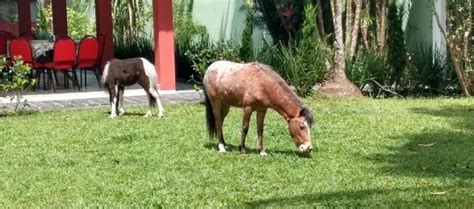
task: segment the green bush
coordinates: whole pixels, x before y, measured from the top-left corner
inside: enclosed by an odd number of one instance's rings
[[[420,45],[415,47],[411,53],[411,58],[407,66],[406,80],[408,92],[409,95],[420,96],[450,95],[456,94],[460,93],[456,74],[452,65],[444,52],[437,50],[434,53],[431,45]]]
[[[396,3],[392,3],[389,5],[388,16],[387,18],[388,20],[387,37],[388,55],[387,59],[390,66],[390,84],[396,83],[396,85],[401,85],[403,72],[405,69],[407,61],[407,51],[405,47],[405,43],[404,32],[402,28],[403,17],[403,13],[400,9],[404,7],[397,7]]]
[[[21,57],[14,57],[11,65],[6,65],[6,59],[0,56],[0,67],[1,71],[0,78],[0,85],[1,97],[10,98],[10,104],[2,104],[1,108],[4,114],[21,112],[28,106],[27,101],[23,99],[24,92],[35,85],[35,80],[30,78],[31,74],[31,70],[30,66],[24,63]]]
[[[86,11],[80,10],[75,10],[71,8],[67,7],[68,32],[70,37],[76,40],[81,40],[84,36],[89,35],[94,35],[95,33],[95,24],[94,24],[86,13]]]
[[[114,42],[115,57],[121,59],[136,57],[143,57],[147,59],[152,62],[154,62],[154,57],[153,44],[151,40],[151,37],[147,37],[141,36],[135,39],[128,42]]]
[[[310,96],[313,92],[312,88],[316,84],[322,82],[327,72],[326,62],[331,55],[331,49],[324,43],[317,41],[314,36],[316,15],[314,6],[312,4],[308,4],[305,9],[305,20],[303,24],[298,43],[286,45],[282,43],[272,46],[268,44],[264,47],[263,51],[258,54],[258,60],[273,66],[276,71],[291,85],[295,88],[298,95],[303,96]]]
[[[254,54],[254,49],[252,35],[254,30],[256,19],[256,12],[253,4],[247,3],[245,7],[247,11],[246,22],[244,30],[242,34],[241,47],[239,51],[240,56],[241,60],[245,61],[246,62],[252,61],[255,59]]]
[[[377,48],[370,48],[368,49],[360,49],[359,54],[358,52],[353,61],[346,61],[346,70],[348,78],[356,85],[361,89],[363,93],[372,96],[378,96],[385,95],[392,92],[386,86],[387,81],[386,74],[388,66],[386,59],[384,55],[378,52]]]
[[[190,78],[193,74],[193,63],[190,57],[185,53],[188,51],[192,51],[192,48],[195,41],[206,34],[208,33],[205,27],[196,23],[192,20],[192,16],[193,0],[174,0],[173,3],[173,21],[174,27],[175,49],[175,55],[177,71],[177,76],[180,78]]]
[[[201,85],[203,76],[209,65],[216,61],[221,60],[227,60],[236,62],[240,62],[239,52],[240,46],[238,43],[222,41],[218,42],[212,42],[207,34],[200,37],[192,43],[192,47],[191,47],[186,51],[185,55],[191,60],[193,69],[195,73],[190,79],[195,83],[197,87]]]

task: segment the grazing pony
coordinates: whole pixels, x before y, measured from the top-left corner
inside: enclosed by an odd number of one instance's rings
[[[277,112],[287,121],[290,135],[299,152],[306,153],[311,153],[312,147],[310,132],[310,128],[313,122],[313,118],[310,112],[303,104],[294,92],[287,84],[270,66],[259,63],[249,63],[243,64],[226,61],[217,61],[209,66],[204,76],[203,82],[205,97],[207,121],[209,134],[212,139],[215,135],[218,139],[218,148],[219,152],[225,152],[225,143],[222,131],[223,122],[229,111],[230,106],[239,107],[243,108],[242,134],[239,148],[241,153],[246,153],[245,142],[247,133],[252,112],[257,111],[257,134],[258,136],[256,146],[258,151],[261,155],[265,155],[266,153],[263,147],[263,136],[264,118],[268,108],[274,109]]]
[[[157,76],[154,65],[144,58],[131,58],[122,60],[118,59],[114,59],[110,61],[105,65],[101,81],[104,86],[106,86],[109,92],[111,107],[111,113],[109,117],[113,118],[117,116],[118,111],[120,115],[124,113],[123,104],[123,95],[125,86],[129,86],[137,83],[142,86],[146,93],[149,101],[148,110],[144,117],[152,116],[151,110],[153,105],[157,103],[159,110],[159,116],[162,117],[165,111],[164,110],[160,100],[159,89],[157,82]]]

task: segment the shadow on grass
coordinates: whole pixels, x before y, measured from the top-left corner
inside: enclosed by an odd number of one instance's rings
[[[412,208],[418,206],[434,206],[439,207],[444,205],[457,206],[471,206],[474,202],[474,200],[467,198],[463,191],[453,187],[432,187],[430,188],[410,188],[388,189],[371,189],[355,191],[350,191],[332,192],[317,194],[311,194],[292,197],[285,197],[245,202],[244,205],[248,207],[289,206],[317,205],[322,206],[341,207],[376,206],[381,207],[391,206]],[[449,194],[448,196],[444,194]]]
[[[274,154],[292,156],[304,158],[311,158],[312,154],[303,154],[296,151],[288,150],[266,150],[267,154],[270,155]],[[239,146],[234,145],[230,144],[226,144],[226,151],[229,152],[236,152],[240,153]],[[202,146],[207,149],[218,151],[216,143],[209,142],[205,144]],[[258,153],[257,149],[253,148],[246,147],[246,154],[254,154],[258,155]]]
[[[460,106],[451,106],[440,109],[417,108],[412,110],[415,114],[419,114],[433,116],[433,120],[437,120],[450,121],[448,126],[441,129],[428,129],[416,134],[402,135],[393,136],[397,139],[401,138],[408,139],[408,143],[400,147],[395,147],[389,148],[394,152],[382,153],[378,154],[369,158],[381,163],[388,163],[387,170],[394,174],[410,176],[433,177],[456,177],[465,180],[471,180],[474,176],[474,107]]]

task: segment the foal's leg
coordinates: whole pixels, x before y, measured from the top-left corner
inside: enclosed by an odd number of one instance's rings
[[[162,117],[164,116],[165,111],[163,107],[161,102],[159,93],[156,89],[152,88],[150,91],[151,96],[152,95],[156,102],[159,110],[159,116]]]
[[[250,107],[244,107],[243,110],[242,130],[241,137],[241,142],[239,146],[239,149],[242,155],[246,153],[245,143],[246,139],[247,132],[248,134],[249,124],[252,112],[252,108]]]
[[[264,122],[264,118],[266,113],[266,109],[264,110],[257,111],[257,136],[258,136],[256,145],[257,149],[261,156],[262,155],[266,155],[266,153],[263,147],[263,138]]]
[[[152,114],[151,110],[153,106],[153,98],[151,94],[150,95],[149,91],[146,90],[147,95],[148,99],[148,109],[145,115],[144,116],[144,117],[148,117],[152,116]]]
[[[111,113],[109,117],[110,118],[112,119],[116,117],[117,116],[116,113],[117,95],[117,85],[108,85],[109,95],[110,102],[111,106]]]
[[[124,86],[119,86],[118,89],[119,105],[118,109],[119,115],[121,115],[125,113],[123,102],[124,103],[123,95],[124,97]]]

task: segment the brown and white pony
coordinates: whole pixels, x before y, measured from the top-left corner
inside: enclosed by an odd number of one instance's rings
[[[111,113],[109,117],[112,118],[117,117],[117,111],[120,115],[124,113],[123,102],[124,86],[129,86],[137,83],[142,86],[146,93],[149,101],[148,110],[144,117],[152,116],[151,110],[154,104],[158,104],[159,116],[162,117],[165,112],[160,100],[159,89],[157,82],[157,76],[154,65],[144,58],[131,58],[129,59],[114,59],[110,61],[105,65],[101,81],[107,88],[109,92],[111,107]]]
[[[266,153],[263,147],[263,136],[264,118],[268,108],[275,109],[287,122],[290,135],[299,152],[306,153],[310,153],[312,149],[310,130],[313,121],[313,117],[310,112],[294,92],[288,85],[270,66],[259,63],[249,63],[243,64],[226,61],[217,61],[209,66],[204,76],[203,83],[205,94],[208,130],[211,138],[215,136],[218,138],[218,149],[220,153],[226,151],[222,129],[224,120],[231,106],[243,108],[242,136],[239,148],[241,153],[246,153],[245,142],[249,126],[249,122],[252,112],[257,111],[257,133],[258,137],[256,145],[257,149],[261,155],[265,155]]]

